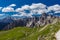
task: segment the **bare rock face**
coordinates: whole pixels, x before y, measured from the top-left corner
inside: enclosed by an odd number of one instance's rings
[[[1,25],[0,29],[1,28],[0,30],[5,30],[12,29],[12,28],[20,26],[22,27],[26,26],[24,27],[37,27],[44,26],[48,24],[54,23],[54,21],[57,17],[50,15],[49,15],[45,13],[44,12],[41,16],[37,17],[35,17],[35,16],[31,18],[27,18],[23,19],[24,18],[20,19],[16,19],[16,21],[14,18],[10,17],[8,17],[0,21],[0,27]]]
[[[40,26],[44,26],[48,24],[53,24],[57,22],[60,18],[56,16],[51,15],[44,13],[38,18],[38,21],[35,17],[32,21],[33,22],[29,21],[30,22],[32,23],[30,24],[31,26],[34,22],[34,26],[32,27],[36,26],[39,27]]]

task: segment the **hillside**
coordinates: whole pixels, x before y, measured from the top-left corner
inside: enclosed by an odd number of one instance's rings
[[[0,40],[39,40],[37,39],[42,40],[56,40],[55,35],[55,34],[60,28],[60,23],[59,22],[54,24],[49,24],[43,27],[36,28],[38,27],[33,28],[23,27],[17,27],[13,29],[6,31],[0,31]]]

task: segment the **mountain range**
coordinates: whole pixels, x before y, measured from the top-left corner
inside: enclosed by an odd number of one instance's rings
[[[52,22],[53,20],[50,19],[59,18],[60,14],[60,13],[56,13],[54,14],[53,12],[53,15],[51,14],[44,13],[39,15],[37,14],[38,15],[34,14],[36,15],[31,15],[34,17],[28,17],[22,16],[24,17],[14,16],[14,17],[9,15],[5,17],[2,19],[0,19],[0,30],[6,30],[11,29],[15,27],[21,26],[24,27],[24,26],[29,27],[41,26],[42,25],[43,26],[47,24]],[[13,12],[13,14],[14,14],[14,13]]]

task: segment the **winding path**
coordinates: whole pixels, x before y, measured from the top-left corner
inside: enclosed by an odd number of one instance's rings
[[[60,30],[55,34],[56,40],[60,40]]]

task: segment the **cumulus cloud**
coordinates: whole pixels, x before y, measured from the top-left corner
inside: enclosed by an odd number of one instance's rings
[[[14,11],[19,12],[23,12],[23,9],[19,8],[18,8]]]
[[[58,13],[60,10],[60,5],[56,4],[57,5],[50,6],[48,7],[48,11],[55,11],[53,12]]]
[[[31,10],[31,13],[37,14],[36,13],[38,14],[47,13],[47,9],[40,9],[38,10]]]
[[[4,7],[2,10],[2,12],[15,12],[13,11],[21,13],[26,13],[25,10],[31,11],[29,12],[32,13],[40,13],[40,14],[44,12],[47,12],[46,9],[47,11],[46,7],[47,6],[41,3],[36,3],[38,4],[33,4],[29,6],[30,5],[25,5],[20,8],[17,8],[15,11],[14,8],[11,8],[17,5],[13,4],[12,4],[7,7]]]
[[[41,3],[36,3],[38,4],[33,4],[30,6],[31,12],[32,13],[36,13],[40,14],[45,13],[47,12],[47,8],[46,10],[47,6]]]
[[[29,5],[25,5],[20,8],[24,10],[29,10],[30,8],[30,6]]]
[[[46,5],[42,3],[34,3],[31,5],[25,5],[21,7],[14,10],[14,8],[12,7],[16,6],[16,4],[12,4],[6,7],[2,8],[2,12],[19,12],[21,15],[16,14],[12,16],[32,16],[34,14],[38,14],[47,13],[51,11],[54,11],[54,13],[60,13],[60,5],[56,4],[56,5],[49,6],[49,7]],[[1,8],[0,7],[0,9],[1,9]],[[28,11],[30,12],[27,12]]]
[[[14,12],[14,8],[10,7],[6,7],[2,9],[2,12]]]
[[[56,11],[55,13],[60,13],[60,11]]]
[[[46,8],[46,5],[45,5],[41,3],[36,3],[38,4],[33,4],[29,7],[32,9],[42,9]]]
[[[25,5],[20,8],[18,8],[14,11],[19,12],[23,15],[26,16],[28,16],[25,14],[28,14],[24,11],[27,10],[29,11],[28,15],[30,16],[37,13],[38,14],[46,13],[47,11],[46,6],[47,8],[47,6],[41,3],[36,3],[38,4],[33,4],[29,6],[30,5]]]
[[[49,7],[44,4],[40,3],[35,4],[35,3],[31,5],[25,5],[20,8],[18,8],[14,11],[22,13],[21,14],[21,16],[25,16],[30,15],[30,16],[34,14],[38,14],[47,13],[51,11],[52,11],[55,13],[60,13],[60,5],[56,4],[56,5],[49,6]],[[25,10],[29,10],[30,12],[30,13],[26,15],[26,14]],[[54,14],[52,12],[50,13]]]
[[[13,14],[15,15],[11,15],[14,16],[21,16],[17,14]]]
[[[18,8],[14,11],[19,12],[24,12],[25,10],[29,10],[30,8],[30,6],[29,5],[25,5],[20,8]]]
[[[26,17],[32,17],[32,15],[24,13],[22,14],[18,15],[20,14],[16,14],[12,15],[13,17],[17,16],[18,17],[23,17],[21,16]]]
[[[9,7],[13,7],[17,5],[16,4],[13,4],[9,5]]]
[[[16,6],[16,4],[12,4],[8,6],[3,8],[2,11],[3,12],[14,12],[14,8],[12,7]]]

